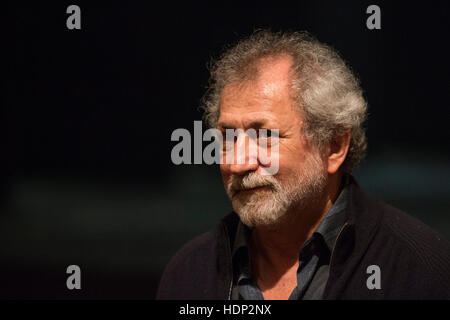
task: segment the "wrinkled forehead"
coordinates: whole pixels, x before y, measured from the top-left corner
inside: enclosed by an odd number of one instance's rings
[[[237,83],[231,83],[225,86],[221,97],[218,127],[247,127],[247,123],[260,123],[259,127],[264,127],[266,122],[274,124],[280,124],[293,116],[294,108],[294,104],[290,95],[290,86],[291,82],[290,71],[291,61],[288,59],[278,59],[267,63],[262,67],[258,77],[253,80]],[[251,127],[258,127],[258,125],[254,125]]]

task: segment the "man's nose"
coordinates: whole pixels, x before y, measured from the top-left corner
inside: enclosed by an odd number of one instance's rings
[[[257,147],[252,139],[248,139],[245,135],[240,135],[237,140],[233,147],[234,151],[233,158],[231,162],[227,164],[228,160],[222,168],[230,173],[230,174],[241,175],[245,174],[251,171],[255,171],[258,169],[259,165],[257,157]]]
[[[258,168],[258,164],[256,163],[251,163],[247,162],[243,164],[225,164],[223,168],[231,174],[238,175],[244,175],[252,171],[256,171]]]

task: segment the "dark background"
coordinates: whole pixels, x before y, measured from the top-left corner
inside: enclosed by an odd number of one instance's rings
[[[193,133],[193,121],[202,119],[198,106],[208,80],[207,62],[227,45],[259,28],[277,30],[307,30],[339,51],[360,77],[369,105],[368,137],[370,153],[355,174],[360,184],[369,192],[417,217],[450,239],[450,172],[448,91],[449,63],[448,33],[449,1],[387,3],[379,1],[297,1],[286,4],[275,2],[162,2],[60,1],[53,3],[3,4],[3,25],[2,106],[1,130],[2,150],[0,233],[0,298],[153,298],[162,270],[170,258],[183,243],[215,225],[230,209],[216,165],[173,165],[170,158],[172,130],[185,127]],[[66,290],[66,266],[78,264],[82,271],[82,290]],[[381,6],[382,30],[368,30],[366,9],[371,3]],[[68,30],[66,9],[71,3],[81,6],[81,30]]]

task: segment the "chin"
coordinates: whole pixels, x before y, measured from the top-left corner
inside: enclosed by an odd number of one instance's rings
[[[239,201],[243,199],[235,199],[233,202],[233,207],[234,211],[238,214],[242,222],[249,227],[268,226],[272,225],[276,225],[279,220],[285,215],[286,211],[283,207],[278,204],[272,199],[266,199],[262,202],[260,198],[258,201],[252,201],[253,199],[245,202]]]

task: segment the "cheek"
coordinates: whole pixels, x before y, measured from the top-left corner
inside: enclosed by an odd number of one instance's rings
[[[302,167],[302,164],[305,160],[305,152],[299,144],[294,144],[292,143],[290,144],[287,143],[279,146],[279,165],[280,171],[295,171]]]
[[[290,144],[286,144],[280,147],[279,166],[278,178],[281,182],[288,183],[293,183],[300,178],[305,175],[305,170],[309,170],[307,158],[311,152],[308,148],[298,143],[294,143]]]

